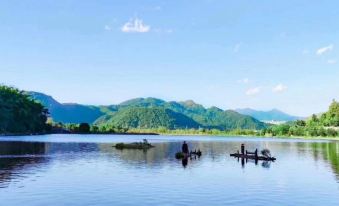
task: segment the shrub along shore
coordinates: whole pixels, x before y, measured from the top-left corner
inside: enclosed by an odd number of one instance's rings
[[[335,129],[331,128],[325,129],[325,133],[322,128],[312,128],[310,133],[304,133],[307,135],[297,135],[291,132],[283,133],[286,131],[292,131],[295,129],[293,126],[289,126],[289,130],[285,125],[275,125],[263,130],[249,130],[239,129],[224,131],[216,129],[178,129],[172,130],[164,128],[150,129],[123,128],[111,127],[108,131],[107,128],[101,131],[100,127],[94,125],[90,125],[86,123],[78,124],[68,124],[64,125],[59,123],[60,124],[53,124],[54,131],[60,131],[55,133],[84,134],[105,134],[128,135],[166,135],[189,136],[226,136],[224,137],[233,136],[262,137],[290,138],[299,138],[308,139],[312,138],[321,139],[339,139],[339,134]],[[283,130],[280,128],[284,128]],[[85,124],[86,126],[82,125]]]

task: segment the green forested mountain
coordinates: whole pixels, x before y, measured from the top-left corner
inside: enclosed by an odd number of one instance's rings
[[[120,110],[113,115],[105,116],[110,118],[107,118],[105,120],[97,121],[97,125],[113,125],[119,128],[157,128],[162,127],[170,129],[183,128],[198,128],[199,124],[190,118],[182,114],[172,111],[172,110],[159,107],[146,108],[142,107],[131,107],[127,108],[124,108]]]
[[[47,110],[41,104],[36,102],[23,92],[11,87],[4,86],[0,86],[0,134],[32,134],[45,132],[48,128],[46,124],[47,118]]]
[[[182,102],[166,102],[162,100],[153,98],[140,98],[136,99],[130,100],[121,104],[124,107],[140,107],[145,108],[160,107],[171,110],[178,113],[182,114],[190,118],[194,121],[199,124],[199,127],[224,130],[235,129],[239,128],[244,129],[261,129],[266,127],[265,124],[249,116],[243,115],[231,110],[224,111],[216,107],[212,107],[207,109],[191,100],[186,101]],[[186,127],[183,124],[182,127]]]
[[[125,128],[153,128],[164,127],[169,129],[180,128],[204,128],[225,130],[234,129],[261,129],[267,127],[265,124],[249,116],[243,115],[231,110],[224,111],[218,108],[214,107],[207,109],[200,105],[192,101],[178,102],[168,102],[154,98],[140,98],[129,100],[117,105],[105,106],[89,106],[74,104],[61,104],[49,96],[39,93],[35,93],[31,92],[32,97],[46,106],[49,110],[54,121],[66,123],[75,123],[86,122],[100,126],[111,126]]]

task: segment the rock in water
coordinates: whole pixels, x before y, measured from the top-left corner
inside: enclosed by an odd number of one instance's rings
[[[134,142],[136,143],[131,143],[127,144],[123,143],[119,143],[112,147],[115,147],[117,149],[121,149],[119,150],[126,149],[142,149],[144,150],[149,149],[154,147],[154,146],[148,143],[140,142]]]

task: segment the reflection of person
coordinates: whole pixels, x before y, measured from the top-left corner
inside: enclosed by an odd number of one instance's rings
[[[182,160],[182,164],[185,169],[188,163],[188,158],[183,158]]]
[[[243,169],[245,166],[245,159],[243,158],[241,158],[241,162]]]
[[[189,149],[187,144],[185,140],[182,146],[182,153],[187,154],[189,153]]]

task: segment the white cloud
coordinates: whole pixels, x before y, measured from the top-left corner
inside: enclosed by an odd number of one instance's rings
[[[332,44],[329,45],[321,48],[319,48],[316,52],[317,55],[321,55],[334,49],[334,45]]]
[[[237,43],[234,47],[233,50],[234,54],[235,53],[239,52],[242,45],[242,42]]]
[[[285,91],[289,88],[288,87],[282,84],[280,84],[276,85],[275,87],[273,87],[272,91],[276,93],[280,93]]]
[[[334,59],[331,59],[327,60],[327,63],[330,64],[336,64],[337,62],[338,61]]]
[[[143,20],[136,18],[135,19],[131,19],[126,23],[122,26],[121,30],[122,32],[131,33],[144,33],[149,32],[151,28],[150,26],[143,23]]]
[[[104,28],[106,31],[111,31],[112,29],[109,25],[105,25]]]
[[[246,95],[251,96],[258,94],[261,90],[261,88],[259,87],[254,87],[256,88],[251,88],[246,91]]]
[[[246,84],[250,81],[249,80],[248,78],[244,78],[239,80],[236,82]]]

